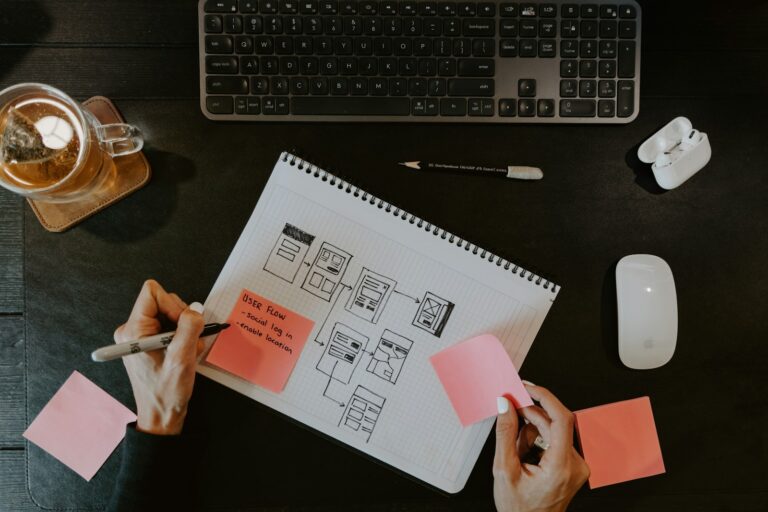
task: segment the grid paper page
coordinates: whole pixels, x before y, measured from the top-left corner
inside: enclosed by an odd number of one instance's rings
[[[348,192],[338,179],[326,179],[290,163],[292,156],[284,154],[276,165],[256,207],[205,304],[206,322],[225,322],[245,288],[316,322],[284,391],[274,394],[205,362],[203,354],[198,372],[440,489],[453,493],[463,489],[493,424],[494,418],[463,428],[428,360],[434,353],[479,334],[492,333],[501,340],[518,369],[557,293],[441,238],[431,225],[405,221],[400,210],[372,203],[369,194]]]

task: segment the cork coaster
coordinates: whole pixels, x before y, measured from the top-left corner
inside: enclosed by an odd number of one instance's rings
[[[142,151],[131,155],[118,157],[113,160],[114,168],[105,186],[80,201],[68,203],[49,203],[28,199],[29,204],[43,227],[50,232],[63,232],[141,188],[149,181],[151,174],[151,168]],[[109,99],[99,96],[95,96],[83,102],[82,106],[95,115],[96,118],[104,124],[125,122],[118,110]]]

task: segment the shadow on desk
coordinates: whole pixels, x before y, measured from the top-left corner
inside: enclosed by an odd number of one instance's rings
[[[183,156],[149,147],[145,147],[144,152],[152,168],[152,176],[150,182],[142,189],[96,215],[83,224],[83,228],[102,239],[121,244],[129,244],[148,237],[168,223],[177,205],[179,184],[192,179],[197,171],[192,161]]]

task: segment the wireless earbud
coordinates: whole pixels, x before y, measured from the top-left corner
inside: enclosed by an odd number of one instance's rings
[[[700,132],[696,129],[691,129],[683,138],[680,143],[679,148],[684,151],[690,150],[698,144],[702,140],[702,136]]]
[[[672,156],[670,152],[663,152],[658,155],[655,160],[654,164],[656,168],[662,168],[671,165],[673,161]]]

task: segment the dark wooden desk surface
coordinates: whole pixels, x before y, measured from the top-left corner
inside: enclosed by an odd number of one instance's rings
[[[56,86],[81,99],[98,94],[108,96],[126,111],[140,117],[144,113],[198,109],[196,2],[177,0],[123,2],[115,0],[46,1],[0,0],[0,88],[24,81],[40,81]],[[737,2],[644,2],[643,61],[641,121],[645,112],[657,115],[650,127],[682,114],[719,135],[712,143],[716,155],[738,148],[733,161],[748,164],[751,172],[764,171],[768,164],[765,148],[768,80],[768,3],[756,0]],[[30,500],[26,489],[24,446],[21,435],[27,423],[24,402],[24,330],[23,217],[32,213],[19,199],[0,190],[0,510],[16,511],[39,510]],[[761,434],[744,440],[739,433],[759,430],[729,423],[728,415],[707,427],[723,429],[722,445],[705,448],[722,450],[718,467],[692,468],[676,459],[678,472],[689,472],[689,480],[718,481],[703,474],[753,472],[745,476],[745,485],[728,488],[699,486],[626,502],[618,487],[600,509],[625,510],[767,510],[768,486],[765,469],[768,426]],[[745,297],[763,297],[767,278],[764,270],[755,276],[743,276],[739,267],[755,268],[756,257],[766,261],[766,215],[737,212],[722,217],[719,243],[728,244],[728,223],[754,230],[754,243],[731,261],[709,261],[706,269],[720,269],[720,279],[743,279]],[[590,128],[531,127],[521,134],[562,144],[562,154],[554,159],[564,166],[577,155],[595,157],[605,148],[619,147],[629,155],[640,139],[627,139],[619,126],[608,139],[594,141],[598,149],[575,146],[589,141]],[[737,377],[742,367],[767,363],[765,348],[760,349],[754,361],[740,361],[738,353],[729,352],[716,376],[724,390],[710,402],[703,400],[688,404],[693,415],[709,407],[713,418],[719,415],[717,400],[766,392],[765,381],[747,382]],[[700,307],[710,322],[731,322],[732,338],[766,344],[766,328],[742,320],[759,318],[754,314],[722,319],[706,297],[695,304],[680,305],[682,309]],[[568,284],[574,293],[564,300],[585,302],[585,315],[599,315],[604,282],[575,279]],[[568,235],[568,229],[584,219],[563,219],[559,225],[547,227],[553,235],[562,232],[563,252],[577,246],[583,252],[593,240],[578,240]],[[599,194],[610,195],[612,191],[579,183],[578,176],[570,175],[574,188],[573,201],[583,201],[586,210]],[[741,420],[765,424],[765,397],[738,402],[762,409],[735,411]],[[324,126],[301,125],[287,144],[300,146]],[[733,168],[730,174],[768,193],[765,176],[744,176],[741,168]],[[733,442],[754,447],[754,461],[730,458]],[[460,127],[436,129],[436,148],[462,133]],[[472,132],[499,140],[504,127],[485,127]],[[332,136],[344,137],[356,128],[337,125],[330,128]],[[638,170],[638,186],[655,192],[643,170]],[[367,147],[350,148],[350,162],[367,155]],[[707,218],[712,205],[685,204]],[[372,130],[371,145],[379,145],[386,130]],[[472,146],[462,142],[450,155],[458,158]],[[567,333],[570,327],[545,325],[553,334]],[[686,450],[671,449],[670,457],[684,457],[695,445]],[[429,131],[430,127],[404,130],[410,137]],[[557,359],[538,353],[540,362],[557,365]],[[588,498],[574,504],[580,510],[591,510]],[[552,269],[567,276],[576,275],[576,269]],[[707,245],[699,239],[679,242],[701,245],[703,251]],[[442,220],[451,228],[451,213],[445,213]],[[173,141],[152,141],[159,149]],[[575,329],[592,326],[591,322],[571,325]],[[490,245],[504,246],[482,234]],[[162,118],[161,114],[143,116],[155,121]],[[268,149],[273,153],[284,147],[277,145]],[[529,255],[536,256],[535,248],[528,248]],[[220,126],[210,122],[211,132]],[[426,505],[406,509],[424,510]]]

